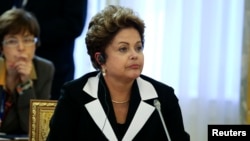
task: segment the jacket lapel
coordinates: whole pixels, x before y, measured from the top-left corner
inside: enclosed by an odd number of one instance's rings
[[[107,138],[108,140],[117,141],[116,135],[115,134],[107,117],[106,116],[106,115],[99,100],[97,99],[93,101],[86,104],[85,106],[91,116],[99,128]]]
[[[148,82],[139,77],[137,80],[138,85],[141,98],[141,101],[130,125],[122,140],[126,141],[127,140],[132,140],[140,130],[154,111],[155,107],[145,102],[147,100],[154,99],[152,98],[157,98],[158,96],[154,88],[151,83]],[[114,140],[114,141],[118,140],[107,117],[106,116],[105,112],[98,98],[98,93],[97,95],[98,89],[99,75],[95,76],[97,77],[91,77],[86,84],[83,89],[88,94],[96,99],[86,104],[85,106],[93,119],[97,125],[103,133],[109,140]]]
[[[102,106],[98,98],[98,85],[97,85],[99,81],[99,74],[95,77],[91,77],[86,84],[83,89],[83,90],[91,96],[95,98],[97,98],[96,99],[84,105],[89,113],[99,128],[103,133],[109,140],[117,141],[116,135],[115,134],[108,119]]]
[[[122,140],[125,141],[132,140],[140,130],[146,122],[150,116],[153,112],[155,108],[152,106],[142,101],[141,101],[138,108],[132,121],[125,135]]]
[[[158,97],[156,92],[152,84],[144,80],[139,77],[138,79],[137,77],[137,82],[139,89],[140,95],[142,99],[142,100],[139,105],[134,117],[125,135],[122,140],[124,141],[131,140],[132,140],[141,129],[153,112],[154,112],[155,108],[155,107],[143,101],[151,99],[156,98]]]

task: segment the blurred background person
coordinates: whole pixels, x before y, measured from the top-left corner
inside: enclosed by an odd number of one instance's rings
[[[0,12],[3,12],[13,7],[21,7],[33,13],[37,18],[41,28],[41,44],[39,48],[37,48],[36,53],[37,55],[45,58],[52,61],[55,66],[55,73],[52,88],[52,92],[51,99],[57,100],[60,95],[60,89],[63,84],[67,81],[74,79],[75,68],[74,57],[74,52],[75,40],[82,32],[85,23],[87,11],[87,0],[25,0],[0,0]]]
[[[35,56],[35,51],[39,43],[39,36],[40,30],[39,25],[35,17],[30,13],[21,9],[10,9],[1,15],[0,20],[0,50],[1,54],[0,61],[0,126],[0,132],[3,132],[11,134],[28,134],[29,119],[29,115],[30,99],[49,99],[51,90],[52,83],[54,72],[54,67],[52,62],[37,56]]]
[[[176,96],[172,87],[141,74],[144,64],[144,56],[143,52],[144,42],[144,30],[145,26],[144,21],[137,16],[133,10],[125,7],[111,5],[99,12],[94,16],[89,24],[87,34],[85,40],[89,56],[93,66],[97,71],[88,73],[79,78],[64,85],[62,90],[62,94],[58,102],[53,116],[50,121],[50,130],[47,141],[72,140],[98,140],[102,141],[106,140],[119,141],[123,140],[128,141],[145,140],[170,141],[170,137],[172,141],[190,141],[189,135],[184,128],[181,110]],[[154,103],[157,99],[161,106],[161,110],[164,120],[164,124],[162,121]],[[167,129],[165,130],[163,125],[166,125]]]

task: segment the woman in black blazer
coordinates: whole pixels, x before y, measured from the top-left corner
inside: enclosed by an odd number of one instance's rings
[[[88,31],[85,39],[89,55],[93,65],[98,71],[91,72],[85,75],[80,78],[67,83],[63,86],[57,106],[50,122],[50,130],[47,141],[67,141],[71,140],[78,141],[82,140],[97,141],[102,141],[106,140],[115,141],[129,141],[134,140],[143,141],[147,140],[152,141],[185,141],[190,141],[189,134],[185,131],[180,106],[172,88],[160,82],[141,74],[144,62],[143,48],[144,44],[144,21],[139,18],[131,9],[124,7],[110,5],[94,16],[89,24]],[[157,110],[158,106],[161,108],[159,113]],[[163,121],[161,119],[160,112],[162,113]]]

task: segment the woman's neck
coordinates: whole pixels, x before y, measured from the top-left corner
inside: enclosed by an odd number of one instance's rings
[[[107,86],[109,90],[110,94],[112,100],[117,102],[128,101],[129,101],[132,87],[133,83],[133,81],[129,82],[124,82],[120,80],[111,79],[107,77],[104,78]]]

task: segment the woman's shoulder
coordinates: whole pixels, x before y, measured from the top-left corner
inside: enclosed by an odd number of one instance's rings
[[[92,72],[88,73],[80,77],[73,80],[67,82],[62,86],[62,90],[64,91],[63,97],[70,97],[76,101],[81,102],[79,101],[85,102],[93,99],[93,98],[84,92],[83,89],[87,82],[88,82],[89,78],[94,77],[99,73],[96,72]]]
[[[34,56],[33,61],[35,64],[36,65],[46,67],[46,66],[52,68],[54,68],[53,62],[49,60],[38,56]]]
[[[50,76],[50,77],[54,75],[55,69],[55,68],[52,62],[51,61],[44,58],[38,56],[34,56],[33,61],[34,68],[36,73],[38,74],[36,75],[42,76],[40,75],[45,76]]]
[[[85,74],[80,77],[73,80],[69,81],[64,84],[64,87],[72,88],[73,86],[73,88],[76,87],[82,87],[86,84],[89,79],[89,78],[96,77],[98,75],[98,71],[93,71],[95,72],[90,72]]]
[[[142,75],[139,77],[146,81],[150,83],[154,88],[157,93],[159,98],[161,99],[176,101],[177,99],[176,95],[175,94],[174,88],[173,87],[166,84],[160,81],[145,75]]]
[[[141,74],[140,76],[143,80],[147,81],[153,85],[154,87],[163,89],[167,89],[172,90],[173,88],[167,84],[164,83],[151,77]]]

